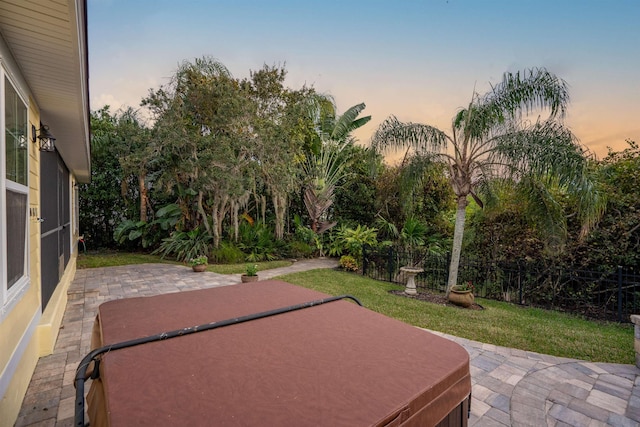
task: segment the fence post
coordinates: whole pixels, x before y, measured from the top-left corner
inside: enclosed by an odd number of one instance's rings
[[[368,265],[366,253],[366,245],[363,245],[362,255],[363,257],[363,265],[362,272],[363,276],[366,276]]]
[[[393,270],[392,272],[393,260],[393,248],[389,246],[388,257],[388,261],[387,266],[389,281],[391,284],[393,281],[393,276],[392,278]]]
[[[523,294],[522,285],[522,276],[521,271],[522,273],[522,267],[519,261],[518,264],[518,277],[519,297],[519,304],[523,305],[523,299],[522,292]]]
[[[451,262],[451,252],[447,252],[446,257],[446,265],[444,269],[445,271],[445,289],[447,289],[448,285],[449,273],[449,269]]]
[[[618,274],[618,322],[622,323],[622,266],[618,266],[617,268]]]

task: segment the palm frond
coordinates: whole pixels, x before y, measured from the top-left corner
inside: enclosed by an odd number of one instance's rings
[[[519,193],[523,202],[524,208],[525,216],[539,233],[540,236],[544,236],[547,249],[554,253],[558,252],[566,240],[567,235],[566,220],[563,207],[559,202],[551,190],[552,186],[548,186],[540,181],[528,177],[520,182],[516,188]]]
[[[433,152],[444,153],[451,138],[439,129],[429,125],[420,124],[409,122],[405,123],[398,121],[395,116],[389,116],[379,127],[372,138],[372,147],[378,151],[383,152],[401,148],[412,148],[420,152],[432,151]]]
[[[533,68],[522,72],[504,73],[502,82],[492,88],[482,99],[480,103],[483,107],[484,115],[496,117],[514,117],[521,112],[527,114],[535,110],[548,108],[550,112],[550,118],[564,118],[569,101],[568,83],[543,68]]]
[[[365,103],[360,103],[351,107],[340,116],[337,120],[330,135],[331,139],[338,140],[342,140],[347,137],[349,133],[367,123],[371,118],[371,116],[362,117],[358,119],[357,117],[366,107]]]
[[[517,180],[532,179],[548,187],[553,186],[557,187],[569,197],[573,199],[582,225],[581,237],[585,236],[588,231],[595,225],[602,215],[606,201],[604,194],[598,190],[595,178],[588,172],[588,159],[584,156],[585,152],[573,134],[561,124],[554,121],[539,122],[528,128],[506,135],[499,139],[494,154],[494,159],[500,158],[503,163],[513,165],[510,176]]]
[[[555,121],[545,121],[536,123],[529,127],[523,127],[495,138],[495,148],[491,154],[492,161],[497,161],[512,165],[512,170],[515,174],[530,173],[540,177],[547,176],[559,179],[559,185],[564,186],[575,184],[584,176],[587,163],[577,139],[568,128]]]

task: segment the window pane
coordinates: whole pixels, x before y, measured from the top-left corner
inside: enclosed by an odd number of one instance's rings
[[[25,275],[26,230],[27,220],[27,195],[8,190],[6,191],[7,209],[7,265],[8,289]]]
[[[27,145],[27,109],[8,79],[5,77],[5,130],[6,152],[6,178],[14,182],[27,185],[27,162],[28,158]]]

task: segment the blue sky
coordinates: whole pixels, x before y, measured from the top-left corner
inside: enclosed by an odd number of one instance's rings
[[[128,106],[137,107],[149,89],[166,83],[181,61],[209,55],[224,63],[236,77],[242,78],[266,64],[286,64],[289,87],[298,88],[305,83],[335,98],[340,112],[359,102],[365,102],[372,121],[355,134],[365,144],[380,122],[393,113],[401,120],[427,123],[448,131],[450,120],[458,109],[468,103],[474,88],[482,94],[491,84],[499,81],[503,73],[542,65],[568,82],[572,100],[566,121],[583,144],[602,157],[609,147],[624,149],[627,137],[640,143],[640,1],[634,0],[508,0],[345,0],[341,1],[147,0],[88,0],[91,109],[97,109],[108,103],[113,109]]]

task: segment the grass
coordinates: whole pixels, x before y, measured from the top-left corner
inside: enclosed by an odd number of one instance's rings
[[[392,295],[387,291],[403,288],[393,284],[377,281],[350,273],[322,269],[285,275],[277,278],[294,284],[332,295],[350,294],[358,298],[367,308],[413,325],[480,342],[557,356],[599,362],[633,364],[635,360],[633,326],[592,321],[567,314],[534,308],[530,308],[484,299],[476,299],[485,309],[481,311],[460,309]],[[162,259],[158,256],[134,253],[101,252],[78,255],[78,268],[88,268],[147,263],[162,263],[185,264]],[[206,270],[222,274],[237,274],[245,272],[247,263],[223,265],[210,264]],[[259,271],[290,265],[289,261],[256,262]]]
[[[291,261],[277,260],[275,261],[253,262],[249,263],[231,264],[212,264],[208,265],[207,271],[209,271],[221,274],[243,274],[246,272],[246,268],[247,264],[258,265],[258,276],[260,273],[260,271],[283,267],[287,267],[293,263]]]
[[[183,264],[178,262],[160,259],[160,256],[140,253],[127,253],[111,251],[101,251],[99,252],[90,252],[86,254],[80,253],[77,259],[77,268],[80,269],[106,267],[147,263],[162,263]]]
[[[316,270],[279,276],[280,280],[333,295],[350,294],[358,298],[367,308],[413,325],[481,342],[557,356],[599,362],[631,364],[635,363],[633,326],[591,321],[567,314],[534,308],[522,307],[506,303],[483,299],[476,299],[486,310],[469,310],[439,305],[393,295],[387,291],[402,288],[389,283],[376,281],[349,273],[326,270]]]
[[[85,254],[79,254],[77,261],[77,268],[79,269],[117,266],[147,263],[166,263],[182,265],[187,264],[162,258],[158,255],[145,254],[141,253],[129,253],[110,251],[102,251],[100,252],[92,252]],[[248,263],[228,264],[209,264],[206,271],[222,274],[240,274],[245,273],[247,264],[254,264],[258,266],[258,272],[265,270],[288,266],[292,264],[290,261],[278,260],[276,261],[269,261]]]

